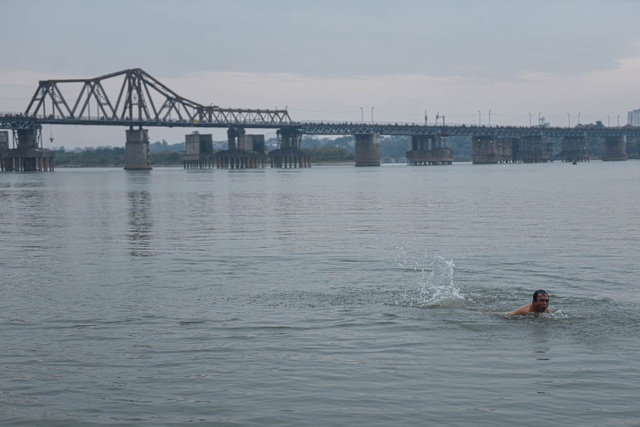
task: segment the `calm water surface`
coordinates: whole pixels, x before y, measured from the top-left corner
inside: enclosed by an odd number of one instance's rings
[[[487,425],[640,426],[640,299],[638,292],[640,217],[640,162],[609,163],[418,167],[395,165],[372,168],[320,166],[305,170],[197,171],[158,168],[149,172],[128,172],[118,169],[77,169],[35,174],[0,173],[0,424],[32,426],[117,425],[338,426],[439,425],[456,426]],[[552,315],[536,318],[506,318],[504,313],[530,301],[532,292],[540,287],[550,292]]]

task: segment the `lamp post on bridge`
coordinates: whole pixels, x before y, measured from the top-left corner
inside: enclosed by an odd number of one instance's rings
[[[479,118],[479,126],[481,126],[481,112],[482,111],[478,110]]]
[[[374,121],[373,116],[373,112],[375,107],[372,106],[371,109],[371,122],[373,125]]]
[[[364,111],[363,107],[360,107],[361,111],[361,122],[364,123]]]
[[[567,113],[568,119],[568,125],[569,129],[571,127],[570,120],[570,113]]]
[[[529,112],[528,115],[529,113],[529,125],[531,128],[532,124],[532,113]]]

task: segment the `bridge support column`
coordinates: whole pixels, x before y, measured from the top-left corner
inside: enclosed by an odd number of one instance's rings
[[[148,170],[152,169],[150,161],[148,130],[146,129],[133,129],[131,128],[126,131],[125,156],[125,170]]]
[[[562,140],[562,151],[555,157],[560,159],[564,162],[582,162],[589,161],[589,151],[587,143],[587,136],[565,136]]]
[[[240,149],[244,149],[244,139],[246,132],[244,128],[238,127],[232,127],[227,130],[228,140],[228,151],[234,151]]]
[[[474,164],[486,164],[509,163],[515,161],[515,154],[518,143],[516,138],[507,137],[497,138],[491,135],[478,135],[472,137],[472,158]]]
[[[355,134],[355,166],[381,166],[380,155],[380,150],[379,135],[378,133],[371,134]]]
[[[412,145],[411,146],[411,151],[406,151],[407,164],[412,165],[426,165],[431,164],[433,157],[432,148],[434,144],[435,135],[412,135],[411,138]]]
[[[412,150],[406,152],[407,164],[412,165],[433,165],[452,164],[453,158],[452,150],[446,146],[446,136],[442,135],[412,135]]]
[[[626,137],[624,134],[623,136],[605,137],[604,140],[604,148],[603,152],[602,161],[627,161],[626,144]]]
[[[541,163],[551,161],[551,145],[547,143],[543,136],[534,135],[534,136],[524,136],[514,149],[514,161],[525,163]]]
[[[182,155],[185,170],[194,168],[201,169],[208,168],[213,168],[213,142],[211,134],[201,134],[196,131],[191,134],[185,135],[185,154]]]
[[[302,134],[299,129],[291,128],[282,128],[277,131],[280,148],[273,150],[269,153],[272,168],[302,168],[311,167],[311,159],[308,153],[300,149]]]
[[[29,172],[54,171],[54,152],[38,147],[38,142],[41,136],[40,131],[40,127],[36,129],[19,129],[13,131],[14,141],[17,141],[17,148],[11,149],[8,148],[8,135],[5,131],[2,141],[0,152],[1,161],[2,165],[0,170],[10,172]]]
[[[497,148],[497,140],[491,135],[474,135],[472,138],[472,164],[491,164],[498,163]]]

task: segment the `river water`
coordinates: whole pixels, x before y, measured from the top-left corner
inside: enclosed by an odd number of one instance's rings
[[[52,173],[0,173],[0,424],[32,426],[117,425],[330,426],[448,425],[453,426],[487,425],[640,426],[640,299],[638,291],[640,218],[640,162],[596,162],[577,164],[411,166],[387,164],[377,168],[322,166],[297,170],[188,170],[161,167],[144,173],[110,169],[60,169]],[[504,313],[530,301],[534,289],[548,290],[552,314],[539,317],[508,318]]]

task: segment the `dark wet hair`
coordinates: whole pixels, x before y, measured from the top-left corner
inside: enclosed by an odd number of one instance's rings
[[[541,294],[548,296],[548,294],[545,290],[539,289],[540,290],[536,290],[533,295],[533,302],[536,302],[537,300],[538,295]]]

